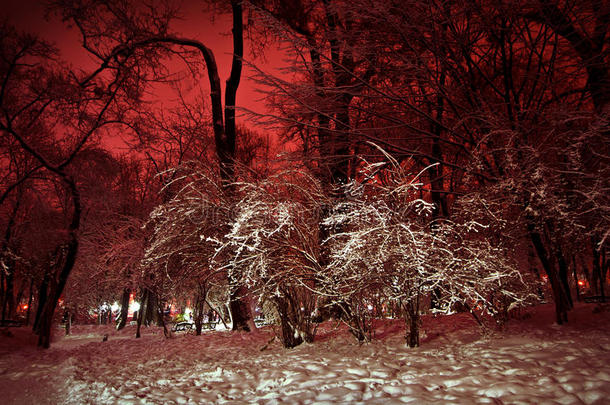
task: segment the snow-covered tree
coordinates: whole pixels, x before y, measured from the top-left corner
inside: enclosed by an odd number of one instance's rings
[[[324,199],[321,187],[316,179],[305,170],[288,170],[259,181],[238,184],[239,194],[243,196],[236,206],[233,222],[224,247],[233,256],[226,267],[236,280],[247,285],[259,300],[273,305],[279,316],[279,336],[285,347],[293,347],[305,341],[312,341],[314,332],[314,326],[311,315],[315,307],[317,297],[313,294],[318,276],[322,270],[320,266],[318,233],[321,204]]]
[[[144,278],[148,287],[160,295],[160,300],[165,300],[185,289],[193,291],[197,302],[205,300],[209,282],[222,272],[222,256],[218,251],[223,236],[223,232],[229,220],[231,206],[217,174],[210,168],[194,162],[189,162],[175,169],[178,173],[174,177],[173,182],[168,185],[177,191],[171,200],[156,207],[151,214],[147,225],[151,230],[152,235],[148,244],[142,263],[146,274]]]
[[[419,345],[419,319],[423,298],[435,292],[439,300],[438,309],[447,313],[455,310],[458,305],[496,317],[503,316],[507,310],[524,302],[529,296],[527,286],[505,248],[492,244],[490,240],[476,233],[487,225],[471,221],[460,223],[445,220],[431,220],[432,205],[417,198],[418,176],[411,176],[394,160],[389,166],[383,163],[369,166],[364,179],[350,183],[345,191],[351,198],[336,205],[331,215],[324,220],[324,224],[334,229],[325,244],[330,248],[332,260],[324,274],[324,291],[343,307],[345,317],[359,339],[366,338],[366,312],[365,299],[368,294],[381,294],[390,299],[398,301],[404,310],[408,333],[407,340],[411,347]]]

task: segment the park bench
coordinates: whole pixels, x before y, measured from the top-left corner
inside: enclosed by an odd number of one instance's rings
[[[176,323],[172,328],[172,331],[175,332],[189,330],[191,330],[195,328],[195,324],[191,322],[185,322],[180,322]],[[202,325],[202,329],[210,330],[214,330],[216,326],[216,322],[203,322]]]
[[[194,328],[194,324],[190,322],[179,322],[175,324],[172,329],[173,332],[182,331],[189,329],[189,330]]]
[[[202,324],[202,328],[205,329],[214,330],[216,327],[216,322],[205,322]]]
[[[256,327],[259,328],[269,325],[270,325],[270,323],[267,319],[263,318],[258,318],[254,320]]]

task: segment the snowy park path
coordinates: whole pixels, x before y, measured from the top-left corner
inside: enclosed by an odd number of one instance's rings
[[[335,323],[325,323],[317,342],[286,351],[275,342],[261,353],[260,349],[270,338],[269,330],[254,334],[210,333],[200,337],[184,333],[166,341],[157,330],[150,330],[138,341],[128,335],[131,331],[112,334],[107,342],[102,342],[100,328],[78,327],[74,336],[58,340],[50,350],[42,351],[26,346],[10,351],[3,337],[0,347],[0,394],[6,403],[179,404],[237,403],[338,404],[342,403],[391,404],[411,403],[574,404],[610,404],[610,312],[592,313],[593,305],[580,305],[571,314],[570,324],[563,326],[553,325],[551,306],[543,306],[530,311],[531,318],[520,321],[512,321],[505,332],[484,337],[470,317],[462,314],[449,317],[429,318],[424,321],[425,334],[420,348],[412,349],[405,347],[402,338],[404,331],[393,321],[381,322],[376,331],[379,340],[359,346],[343,329],[334,330]]]

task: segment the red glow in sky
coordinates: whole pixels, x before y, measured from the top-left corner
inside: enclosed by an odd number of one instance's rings
[[[61,21],[57,14],[45,15],[44,2],[37,0],[12,1],[3,5],[4,13],[9,23],[26,32],[33,33],[50,42],[59,49],[61,57],[78,69],[89,70],[95,68],[97,61],[81,47],[78,30]],[[231,15],[211,15],[205,11],[203,2],[194,0],[182,2],[181,13],[182,19],[173,21],[172,29],[181,36],[201,41],[214,52],[223,88],[230,72],[232,55]],[[250,44],[246,37],[244,45],[244,57],[246,61],[237,95],[237,107],[257,112],[265,112],[264,95],[257,91],[257,85],[248,77],[254,73],[247,63],[255,64],[263,70],[279,76],[278,69],[283,63],[283,54],[273,46],[266,50],[264,58],[253,58],[249,48]],[[166,94],[162,89],[158,95],[164,106],[171,106],[177,94]],[[255,127],[255,123],[247,122],[243,116],[240,124],[250,127]],[[176,70],[183,70],[185,65],[181,62],[175,62]],[[201,84],[203,91],[210,89],[205,78]]]

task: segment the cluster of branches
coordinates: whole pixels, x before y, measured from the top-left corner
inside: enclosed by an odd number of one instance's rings
[[[526,251],[531,249],[538,259],[531,266],[542,268],[550,281],[559,324],[565,322],[572,303],[571,292],[579,274],[587,274],[593,292],[602,295],[610,262],[608,258],[610,156],[608,126],[610,75],[608,21],[610,2],[596,0],[573,2],[546,0],[449,2],[432,0],[394,1],[294,0],[296,1],[253,1],[260,23],[292,52],[291,81],[259,71],[258,80],[269,88],[268,101],[273,113],[253,116],[283,130],[288,139],[301,141],[304,159],[314,156],[309,165],[326,184],[346,183],[358,177],[358,158],[384,159],[369,143],[380,145],[399,162],[411,159],[415,171],[433,165],[423,176],[422,198],[434,205],[432,216],[462,222],[468,217],[485,216],[499,224],[513,224],[500,228]]]
[[[473,220],[457,221],[433,217],[434,206],[416,196],[421,184],[395,161],[392,167],[375,172],[375,177],[367,177],[364,182],[354,181],[348,185],[349,199],[338,204],[334,214],[325,219],[324,225],[331,227],[330,237],[324,242],[330,249],[330,262],[322,284],[330,287],[340,299],[338,303],[348,318],[353,317],[352,327],[360,339],[364,338],[366,317],[371,315],[361,299],[383,296],[398,302],[402,308],[407,324],[409,346],[419,345],[419,319],[424,298],[433,297],[433,310],[449,313],[458,309],[469,310],[480,323],[488,316],[500,324],[506,320],[509,310],[533,302],[534,297],[530,292],[531,285],[520,272],[511,250],[500,241],[491,241],[488,232],[497,232],[486,224]]]
[[[49,11],[57,12],[79,30],[83,49],[90,54],[97,65],[87,71],[71,67],[61,61],[57,51],[45,41],[3,24],[0,57],[1,89],[0,93],[3,181],[2,210],[9,214],[3,224],[6,236],[1,248],[3,317],[15,317],[15,303],[21,302],[21,286],[16,297],[13,290],[16,283],[24,285],[31,273],[30,298],[36,290],[39,296],[33,299],[39,309],[35,329],[40,335],[40,346],[49,347],[51,328],[59,302],[71,313],[80,307],[111,300],[116,294],[108,293],[112,285],[121,292],[124,313],[121,320],[124,325],[130,292],[139,284],[148,302],[163,303],[147,287],[150,281],[138,276],[147,236],[141,230],[141,221],[155,204],[168,201],[172,196],[173,172],[165,171],[189,159],[198,159],[214,165],[217,158],[225,184],[232,179],[232,160],[240,150],[236,147],[235,94],[240,81],[243,46],[241,2],[232,2],[235,56],[225,95],[227,108],[223,111],[217,65],[212,51],[198,40],[179,37],[170,32],[169,23],[177,17],[174,5],[158,3],[155,7],[126,2],[58,2],[49,2]],[[51,253],[46,254],[44,244],[24,245],[20,234],[34,218],[25,208],[33,185],[44,189],[37,201],[39,207],[49,207],[49,216],[55,220],[55,228],[46,228]],[[207,69],[213,120],[208,118],[206,107],[201,98],[186,101],[179,80],[185,74],[175,75],[166,67],[173,56],[184,61],[192,78],[198,79],[203,70]],[[177,108],[160,112],[151,105],[147,92],[159,84],[175,85],[181,98]],[[99,142],[102,137],[113,136],[111,143],[122,142],[135,153],[125,160],[101,151]],[[252,161],[258,148],[265,146],[246,130],[242,146]],[[52,266],[38,265],[35,256],[47,257]],[[135,175],[123,176],[122,171],[135,170]],[[112,162],[98,167],[91,162]]]
[[[76,260],[79,246],[79,233],[84,214],[83,205],[93,197],[93,190],[81,187],[89,170],[105,167],[105,174],[113,171],[106,153],[95,146],[96,137],[109,122],[110,118],[123,108],[125,103],[136,102],[127,92],[129,78],[120,69],[108,75],[107,81],[103,82],[79,78],[58,60],[56,50],[47,43],[32,36],[18,32],[4,23],[0,28],[2,39],[0,43],[0,74],[2,78],[0,96],[3,182],[4,186],[2,197],[3,209],[8,208],[10,214],[5,225],[5,237],[2,245],[3,279],[3,303],[8,307],[7,316],[13,316],[15,301],[12,290],[17,281],[30,283],[30,303],[32,299],[32,283],[41,279],[38,290],[36,328],[41,346],[48,347],[55,310]],[[29,228],[35,235],[28,235],[35,243],[24,245],[23,233]],[[48,221],[35,221],[38,210]],[[15,277],[19,269],[24,269],[22,278]],[[18,256],[24,259],[18,262],[9,258]],[[100,183],[107,179],[100,176]]]
[[[360,340],[370,339],[373,301],[393,302],[402,308],[408,325],[408,341],[411,346],[419,345],[419,319],[424,299],[435,291],[437,295],[436,309],[447,313],[465,307],[482,322],[488,317],[501,324],[506,318],[509,310],[532,302],[531,286],[518,271],[511,250],[500,244],[494,244],[485,234],[489,227],[471,220],[463,223],[432,218],[433,206],[416,196],[421,183],[396,161],[363,167],[364,178],[345,184],[338,195],[350,195],[349,199],[328,197],[318,179],[305,169],[289,169],[263,179],[237,182],[232,192],[239,197],[229,213],[221,185],[200,168],[190,166],[190,174],[179,177],[186,183],[173,200],[156,208],[150,220],[154,228],[154,240],[146,254],[146,261],[155,275],[178,283],[175,288],[185,288],[184,279],[206,281],[223,272],[234,284],[225,287],[246,286],[262,308],[270,308],[276,319],[278,336],[287,348],[313,339],[320,314],[332,312],[349,325],[352,332]]]
[[[219,70],[212,50],[198,38],[186,38],[171,29],[181,10],[168,0],[144,6],[134,1],[54,1],[50,7],[79,30],[83,47],[98,65],[88,72],[67,68],[51,45],[3,24],[0,28],[0,139],[3,188],[0,203],[4,239],[0,249],[3,316],[14,314],[21,290],[38,291],[40,345],[48,346],[53,315],[66,285],[75,304],[107,299],[114,284],[126,308],[130,292],[139,285],[148,307],[158,309],[187,282],[203,301],[209,288],[226,285],[235,328],[248,330],[247,287],[273,305],[280,315],[283,340],[289,346],[313,337],[310,309],[329,306],[345,318],[359,338],[367,337],[367,301],[379,294],[400,301],[409,317],[410,343],[416,344],[419,297],[432,291],[438,308],[454,308],[456,299],[472,309],[475,301],[493,315],[505,312],[503,303],[523,299],[505,292],[497,299],[489,296],[492,286],[520,285],[506,242],[536,256],[531,267],[542,267],[550,283],[559,323],[563,323],[572,304],[570,276],[576,281],[584,272],[594,292],[603,295],[609,261],[610,154],[609,149],[610,68],[608,24],[610,5],[607,0],[562,1],[317,0],[208,2],[215,11],[232,13],[233,57],[222,104]],[[246,37],[264,47],[270,37],[282,43],[293,60],[282,78],[259,71],[256,79],[268,88],[268,113],[252,116],[279,129],[288,141],[301,145],[293,170],[267,177],[235,168],[240,154],[260,166],[251,146],[266,146],[236,127],[237,97]],[[97,140],[118,129],[139,158],[120,162],[101,151]],[[146,98],[160,82],[179,88],[180,105],[170,111],[153,108]],[[209,87],[210,112],[201,98],[183,97],[182,77]],[[174,74],[169,67],[175,58],[183,62],[187,73]],[[86,177],[100,168],[105,174],[103,181]],[[117,197],[113,204],[104,204],[104,192]],[[418,173],[416,188],[405,172]],[[158,204],[146,228],[140,227]]]

